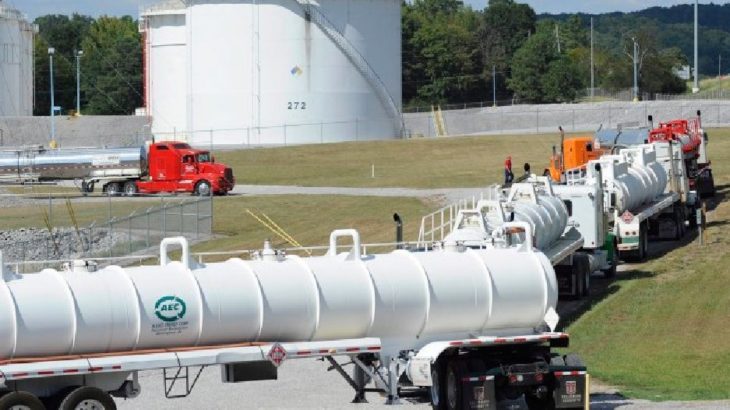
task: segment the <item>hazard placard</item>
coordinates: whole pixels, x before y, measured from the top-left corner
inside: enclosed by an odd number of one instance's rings
[[[267,353],[267,358],[277,367],[286,359],[287,353],[283,346],[276,342],[271,348],[268,354]]]

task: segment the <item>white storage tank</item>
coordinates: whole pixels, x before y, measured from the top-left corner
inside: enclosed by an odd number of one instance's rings
[[[393,138],[401,136],[401,2],[397,0],[273,0],[259,1],[173,0],[148,9],[140,16],[145,45],[145,97],[148,115],[153,118],[152,133],[158,137],[182,139],[197,145],[255,145],[312,143]]]
[[[33,57],[33,37],[36,30],[35,26],[28,22],[24,15],[6,3],[0,0],[0,116],[32,116],[34,100]]]

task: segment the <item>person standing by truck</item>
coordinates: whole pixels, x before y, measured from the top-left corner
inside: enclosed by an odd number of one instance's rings
[[[505,185],[509,184],[513,181],[512,164],[511,156],[508,156],[505,161],[504,164],[504,178],[505,176],[504,183]]]

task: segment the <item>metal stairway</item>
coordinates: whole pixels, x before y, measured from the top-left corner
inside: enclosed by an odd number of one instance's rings
[[[311,3],[310,0],[295,0],[301,7],[305,14],[305,18],[313,22],[324,32],[326,36],[332,40],[343,53],[353,64],[369,83],[394,121],[397,121],[396,129],[399,135],[402,136],[405,128],[402,116],[400,110],[382,80],[358,50],[349,42],[341,31],[331,22],[327,18],[317,5]]]

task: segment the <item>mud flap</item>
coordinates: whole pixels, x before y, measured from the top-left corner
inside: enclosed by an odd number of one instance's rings
[[[587,390],[586,376],[586,372],[567,372],[563,373],[555,372],[555,381],[554,400],[556,409],[583,409],[585,405]]]
[[[497,406],[494,382],[494,376],[482,376],[478,377],[469,377],[462,379],[462,389],[464,409],[473,410],[497,410]]]

